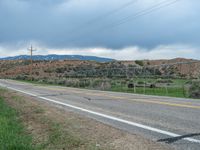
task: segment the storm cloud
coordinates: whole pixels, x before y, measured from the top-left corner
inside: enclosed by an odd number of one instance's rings
[[[135,47],[141,49],[141,52],[148,52],[159,48],[163,46],[176,45],[187,46],[183,48],[184,52],[187,47],[194,48],[196,52],[200,46],[200,12],[200,1],[194,0],[180,0],[168,6],[163,7],[152,12],[150,11],[145,13],[145,10],[152,8],[158,4],[164,2],[164,0],[91,0],[14,0],[10,1],[6,0],[0,0],[0,49],[1,55],[5,55],[5,50],[10,51],[15,50],[22,51],[28,44],[33,43],[41,49],[42,53],[49,53],[48,50],[66,50],[73,49],[74,51],[82,49],[82,50],[98,48],[118,51]],[[178,48],[177,52],[181,50]],[[168,0],[169,2],[174,0]]]

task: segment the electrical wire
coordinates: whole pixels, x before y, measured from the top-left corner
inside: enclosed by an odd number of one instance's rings
[[[179,1],[181,0],[176,0],[168,1],[170,0],[165,0],[161,2],[159,2],[159,3],[152,6],[151,7],[138,12],[133,15],[128,16],[115,23],[110,24],[106,26],[104,28],[106,27],[106,29],[112,28],[123,24],[133,20],[139,17],[141,17],[149,14],[153,12],[163,8],[174,4],[178,2]]]
[[[182,0],[176,0],[168,1],[170,0],[165,0],[163,1],[151,6],[151,7],[144,9],[132,15],[127,16],[118,21],[115,22],[99,28],[87,33],[87,34],[91,34],[95,31],[97,30],[100,31],[108,30],[108,29],[116,27],[133,20],[138,18],[149,14],[153,12],[166,7],[174,4]],[[77,38],[73,39],[72,38],[71,42],[76,41]],[[87,38],[89,37],[88,35]]]
[[[110,11],[106,13],[96,17],[84,23],[78,27],[69,32],[68,34],[71,33],[76,32],[83,29],[84,28],[88,28],[89,26],[90,25],[95,24],[105,19],[106,18],[107,18],[115,14],[116,14],[125,9],[136,3],[138,0],[132,0],[128,2],[115,9]]]

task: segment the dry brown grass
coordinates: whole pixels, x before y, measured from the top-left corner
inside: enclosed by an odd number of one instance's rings
[[[2,98],[3,96],[8,104],[19,112],[20,119],[23,123],[27,129],[27,132],[33,136],[33,143],[36,145],[40,145],[42,149],[62,150],[67,149],[71,150],[75,149],[82,150],[96,150],[101,149],[106,150],[106,149],[110,150],[114,149],[121,150],[147,150],[156,149],[160,150],[164,149],[171,149],[165,145],[161,145],[159,144],[143,138],[141,136],[133,135],[96,121],[79,115],[69,111],[59,106],[55,107],[55,105],[45,102],[37,100],[35,98],[22,95],[17,94],[19,93],[8,91],[0,91]]]

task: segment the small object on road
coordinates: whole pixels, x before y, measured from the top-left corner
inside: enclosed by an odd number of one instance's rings
[[[91,101],[91,98],[87,97],[83,97],[86,99],[90,101]]]

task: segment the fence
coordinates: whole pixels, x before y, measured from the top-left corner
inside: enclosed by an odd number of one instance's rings
[[[97,89],[117,91],[126,92],[146,94],[157,95],[173,96],[178,97],[190,97],[189,89],[194,83],[199,82],[200,74],[200,61],[192,61],[190,62],[182,62],[167,64],[155,65],[133,66],[127,66],[123,65],[118,67],[90,68],[83,68],[76,72],[67,74],[66,76],[69,80],[73,80],[74,78],[79,79],[77,87],[97,88]],[[197,91],[197,94],[200,93],[200,91]]]

